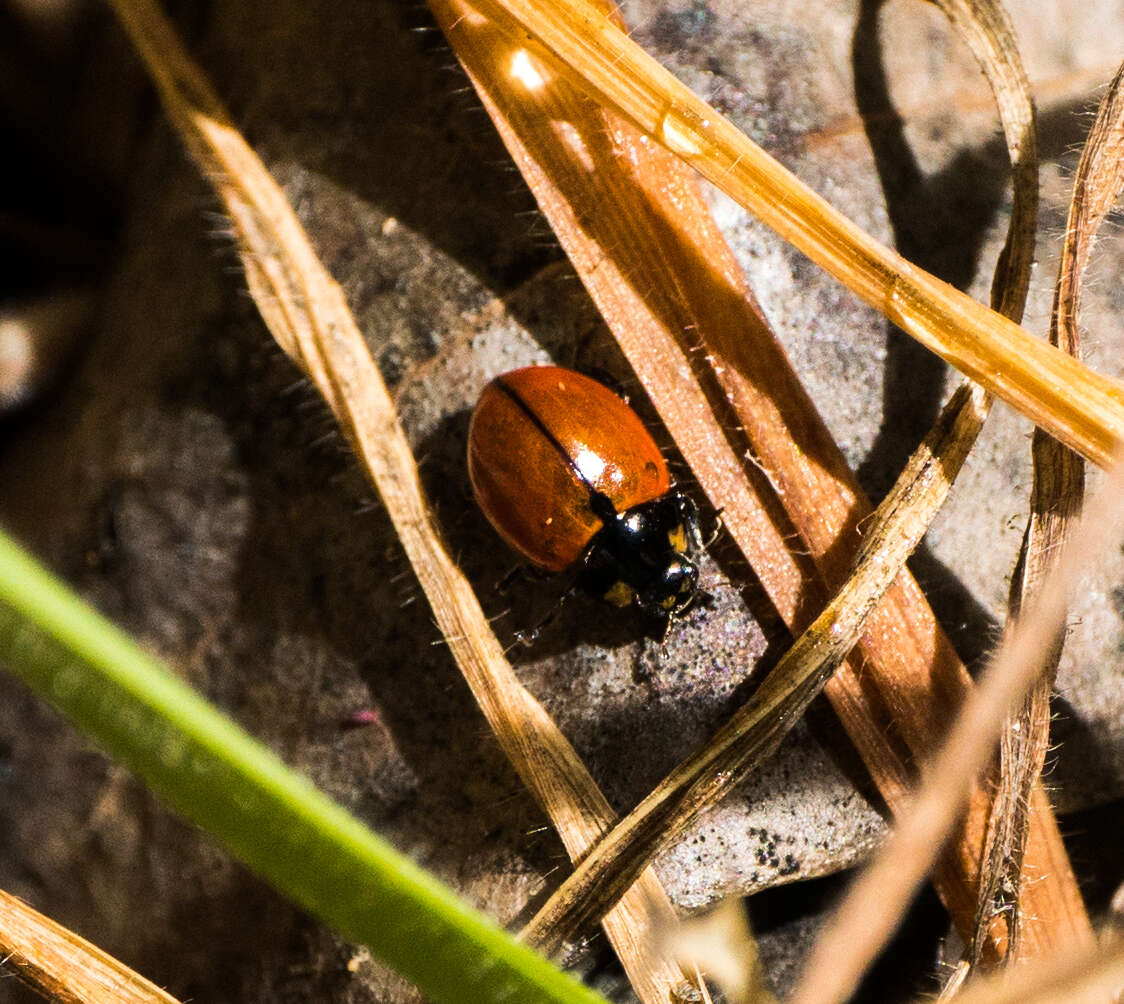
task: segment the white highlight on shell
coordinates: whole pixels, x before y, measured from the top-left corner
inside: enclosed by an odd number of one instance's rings
[[[582,476],[588,483],[596,485],[605,469],[605,460],[592,451],[587,449],[582,449],[577,454],[574,460],[575,465]]]

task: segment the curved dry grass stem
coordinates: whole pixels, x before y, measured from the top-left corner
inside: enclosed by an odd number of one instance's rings
[[[588,0],[479,0],[478,6],[486,15],[518,24],[531,47],[535,39],[544,58],[565,64],[601,104],[617,113],[692,166],[908,334],[1071,447],[1103,467],[1124,439],[1124,388],[1099,375],[879,244],[787,171],[629,39],[613,21]]]
[[[1078,343],[1077,318],[1079,310],[1082,278],[1089,261],[1101,224],[1124,190],[1124,64],[1117,70],[1101,102],[1076,172],[1073,197],[1069,213],[1051,324],[1058,342],[1067,351]]]
[[[1006,928],[1008,953],[1018,954],[1025,910],[1020,897],[1030,880],[1023,877],[1023,862],[1029,826],[1028,809],[1031,791],[1043,769],[1049,742],[1050,696],[1064,642],[1064,625],[1051,645],[1040,676],[1003,732],[1000,746],[1001,776],[989,824],[972,956],[975,962],[996,915],[1002,918]],[[1078,165],[1055,291],[1049,340],[1071,355],[1079,356],[1080,346],[1077,321],[1082,279],[1099,228],[1124,186],[1124,65],[1117,72],[1102,101]],[[1036,428],[1032,444],[1034,471],[1029,518],[1011,590],[1011,619],[1013,624],[1038,590],[1079,512],[1084,496],[1084,460]]]
[[[6,892],[0,891],[0,966],[42,996],[62,1004],[177,1004],[176,999],[113,957]]]
[[[1082,576],[1104,552],[1105,541],[1118,538],[1124,519],[1124,463],[1111,469],[1100,490],[1017,629],[1009,633],[979,685],[966,702],[941,752],[923,773],[922,785],[908,812],[902,814],[891,837],[872,865],[860,875],[824,930],[806,964],[792,1004],[837,1004],[848,999],[865,969],[892,933],[910,900],[936,860],[945,841],[964,808],[973,779],[988,762],[1006,716],[1033,683]]]
[[[571,857],[580,858],[610,826],[615,814],[566,739],[533,696],[517,680],[470,587],[448,555],[430,519],[413,457],[384,383],[339,288],[323,268],[284,195],[232,123],[201,71],[192,63],[157,6],[149,0],[111,0],[113,6],[156,82],[167,112],[229,213],[238,240],[250,290],[271,332],[286,353],[309,375],[332,409],[375,484],[452,653],[498,741],[522,779],[548,813]],[[616,910],[604,918],[604,928],[643,1001],[664,1003],[672,989],[686,982],[680,967],[654,953],[650,927],[675,921],[670,905],[654,874],[649,871]]]
[[[1012,211],[1005,243],[995,267],[991,295],[992,308],[1015,322],[1021,321],[1034,264],[1038,201],[1038,157],[1035,112],[1030,88],[1008,16],[997,0],[928,0],[942,11],[971,50],[988,82],[1000,117],[1012,169]]]

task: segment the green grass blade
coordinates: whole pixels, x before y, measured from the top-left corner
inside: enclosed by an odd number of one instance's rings
[[[594,1004],[604,1000],[523,946],[343,810],[212,707],[159,662],[82,601],[0,531],[0,660],[122,763],[134,771],[184,816],[208,831],[271,884],[350,939],[363,944],[434,999],[451,1004],[567,1002]]]

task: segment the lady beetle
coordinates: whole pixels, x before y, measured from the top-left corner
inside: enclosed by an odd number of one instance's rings
[[[688,496],[672,486],[666,462],[640,418],[620,397],[594,379],[564,368],[541,365],[512,371],[494,379],[484,390],[472,416],[468,436],[468,468],[476,502],[503,539],[538,567],[557,573],[581,563],[580,580],[585,589],[621,608],[633,604],[650,615],[668,619],[682,613],[696,596],[698,571],[688,554],[689,543],[700,547],[697,509]]]

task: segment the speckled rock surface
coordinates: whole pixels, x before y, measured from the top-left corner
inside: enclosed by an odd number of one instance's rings
[[[326,414],[256,319],[207,191],[163,124],[139,131],[118,248],[86,353],[35,410],[5,420],[0,447],[0,520],[89,597],[284,757],[477,904],[509,923],[553,880],[565,855],[494,745],[435,630],[386,521]],[[438,41],[409,29],[427,25],[424,11],[386,3],[281,3],[215,3],[183,24],[193,48],[302,217],[324,261],[341,282],[397,401],[443,529],[504,637],[540,619],[554,600],[538,585],[502,597],[492,588],[512,562],[470,501],[462,457],[468,409],[494,373],[547,358],[628,375],[480,112]],[[640,40],[861,225],[931,269],[984,297],[1005,211],[1004,163],[985,91],[968,57],[926,5],[888,5],[877,33],[874,5],[828,5],[809,18],[806,3],[643,3],[625,8]],[[123,957],[181,997],[199,999],[405,1001],[405,985],[290,908],[157,804],[9,680],[0,680],[0,883]],[[722,563],[702,569],[711,600],[661,641],[584,599],[568,604],[532,650],[512,650],[522,677],[567,733],[615,805],[626,810],[712,729],[785,643]],[[873,495],[885,489],[946,393],[945,370],[717,194],[714,209],[819,408]],[[861,858],[882,830],[843,740],[821,708],[762,772],[659,861],[662,877],[682,908],[842,868]],[[966,659],[986,653],[995,635],[1021,530],[1028,477],[1026,425],[1000,407],[916,569]],[[1109,77],[1122,12],[1096,0],[1054,12],[1024,0],[1010,4],[1031,74],[1047,93],[1042,250],[1027,325],[1043,330],[1071,174],[1094,80]],[[1124,794],[1124,689],[1118,682],[1123,571],[1085,598],[1060,679],[1058,801],[1067,808],[1105,803]],[[1102,243],[1084,314],[1097,367],[1118,373],[1119,248]],[[815,920],[785,913],[765,937],[781,987]],[[588,965],[605,991],[627,996],[594,948]],[[904,132],[877,105],[883,63]],[[376,710],[374,725],[346,727],[359,709]]]

